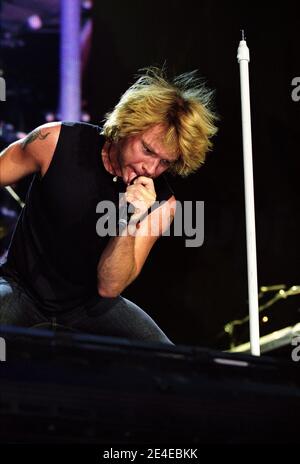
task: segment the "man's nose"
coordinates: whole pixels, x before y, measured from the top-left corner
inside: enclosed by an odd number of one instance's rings
[[[149,160],[143,167],[145,176],[150,177],[154,176],[155,173],[160,161],[159,159],[151,159],[153,160]]]

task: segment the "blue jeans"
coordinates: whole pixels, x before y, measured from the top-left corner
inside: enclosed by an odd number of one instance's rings
[[[74,331],[100,335],[122,337],[133,340],[150,341],[173,344],[148,314],[136,305],[130,301],[121,296],[114,298],[100,298],[95,301],[93,305],[78,307],[63,314],[49,315],[38,309],[36,304],[18,284],[10,279],[5,279],[0,276],[0,325],[14,325],[23,327],[38,328],[50,328],[54,330],[58,328]]]

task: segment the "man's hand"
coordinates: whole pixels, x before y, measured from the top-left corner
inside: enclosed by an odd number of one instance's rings
[[[133,184],[128,186],[126,190],[125,195],[126,201],[134,206],[134,212],[130,219],[130,224],[134,225],[137,223],[154,203],[156,200],[156,194],[153,179],[145,176],[140,176],[134,180]]]

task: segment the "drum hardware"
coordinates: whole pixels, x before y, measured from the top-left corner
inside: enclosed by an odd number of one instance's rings
[[[0,240],[6,236],[7,234],[7,228],[4,226],[0,225]]]
[[[265,302],[259,305],[259,312],[260,314],[272,306],[277,302],[281,300],[284,300],[292,296],[300,295],[300,285],[293,285],[287,289],[287,285],[281,284],[280,285],[264,286],[260,287],[259,298],[260,300],[267,295],[267,293],[276,291],[275,295],[274,295]],[[230,342],[230,348],[233,348],[235,346],[234,337],[234,333],[237,327],[241,326],[249,321],[249,315],[246,315],[244,318],[231,321],[225,324],[223,329],[225,333],[229,336]],[[268,322],[270,316],[261,316],[261,322],[264,323]]]

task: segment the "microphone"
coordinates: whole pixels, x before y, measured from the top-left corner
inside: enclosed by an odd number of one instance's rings
[[[120,235],[130,222],[131,218],[134,213],[134,206],[125,200],[125,193],[123,193],[123,195],[119,202],[119,212],[118,227],[118,231],[119,235]],[[148,214],[148,209],[139,219],[136,224],[136,227]],[[135,176],[131,181],[129,185],[132,185],[136,179],[141,176]]]
[[[122,233],[125,228],[127,227],[131,217],[134,212],[134,208],[131,204],[126,201],[125,196],[125,191],[120,198],[119,203],[119,209],[118,230],[118,234]],[[136,179],[140,176],[135,176],[131,181],[129,185],[132,185],[135,179]]]

